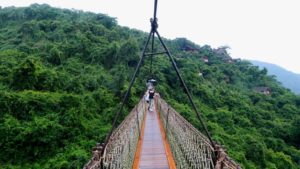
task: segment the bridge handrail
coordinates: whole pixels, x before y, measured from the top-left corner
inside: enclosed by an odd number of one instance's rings
[[[201,138],[206,145],[210,147],[211,150],[213,150],[213,148],[210,143],[208,138],[203,134],[200,132],[190,123],[183,117],[174,109],[166,103],[166,101],[162,99],[160,99],[162,103],[167,105],[169,109],[170,112],[174,113],[174,116],[176,116],[176,118],[181,120],[182,121],[184,125],[189,126],[187,127],[195,133],[193,134],[195,134]]]
[[[166,136],[171,147],[171,150],[176,163],[177,168],[206,169],[239,169],[240,167],[234,161],[229,158],[220,145],[218,150],[215,150],[211,144],[208,138],[199,131],[191,124],[170,106],[168,105],[166,101],[161,98],[157,94],[156,99],[157,108],[160,114],[160,118],[164,125]],[[216,154],[216,164],[214,164],[213,158]]]
[[[142,126],[142,122],[144,117],[145,111],[145,100],[141,99],[139,103],[135,106],[122,122],[114,131],[108,141],[106,148],[102,150],[102,145],[98,144],[93,150],[93,157],[84,167],[84,169],[97,169],[101,168],[105,169],[120,168],[131,168],[133,164],[134,154],[135,156],[136,149],[140,135],[140,131]],[[104,151],[102,156],[100,156],[101,152]]]
[[[198,169],[202,168],[207,169],[213,169],[214,167],[212,156],[214,152],[213,147],[209,144],[209,140],[201,133],[197,130],[180,115],[162,99],[158,96],[156,97],[158,110],[160,114],[160,118],[165,126],[165,130],[166,136],[171,147],[172,154],[175,159],[177,169],[178,168],[187,168]]]

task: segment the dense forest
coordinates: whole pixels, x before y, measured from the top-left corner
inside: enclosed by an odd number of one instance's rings
[[[139,58],[140,53],[146,39],[147,33],[118,25],[116,19],[106,15],[74,10],[53,8],[47,5],[34,4],[29,7],[18,8],[14,7],[0,8],[0,168],[12,169],[31,168],[37,169],[74,168],[81,168],[91,158],[91,148],[98,142],[102,142],[111,126],[111,122],[125,92],[128,87],[129,81]],[[196,104],[200,110],[212,135],[214,140],[226,148],[230,156],[244,168],[295,169],[300,168],[300,97],[285,89],[273,76],[268,76],[266,69],[261,70],[249,62],[231,58],[224,47],[213,49],[208,45],[200,46],[184,38],[179,38],[172,40],[165,39],[192,94]],[[162,54],[154,58],[153,63],[154,75],[158,82],[157,91],[179,112],[198,129],[202,130],[174,71],[167,57]],[[131,96],[121,117],[120,122],[137,102],[145,89],[145,82],[149,75],[150,61],[147,57],[131,91]],[[258,87],[268,89],[269,93],[259,92]]]

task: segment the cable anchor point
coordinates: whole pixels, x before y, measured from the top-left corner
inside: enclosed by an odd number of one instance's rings
[[[150,19],[152,32],[156,32],[158,27],[158,23],[157,22],[158,19],[156,18],[154,19],[152,18]]]

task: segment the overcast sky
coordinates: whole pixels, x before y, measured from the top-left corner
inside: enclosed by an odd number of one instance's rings
[[[300,0],[158,0],[158,22],[159,26],[158,30],[162,36],[171,39],[178,37],[185,37],[200,45],[208,44],[215,48],[226,45],[232,49],[228,50],[233,58],[238,58],[264,61],[277,64],[289,70],[300,74]],[[149,20],[152,15],[154,0],[0,0],[0,6],[27,6],[33,3],[46,3],[54,7],[71,8],[99,13],[103,13],[113,17],[116,17],[120,25],[138,29],[149,32],[150,28],[150,24]]]

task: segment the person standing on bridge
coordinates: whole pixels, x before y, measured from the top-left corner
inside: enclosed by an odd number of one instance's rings
[[[153,109],[154,103],[154,96],[155,92],[154,88],[150,88],[149,91],[149,106],[148,110],[153,111],[154,107]]]
[[[148,90],[154,87],[154,86],[156,82],[156,80],[152,78],[150,78],[149,80],[148,78],[146,85]]]

